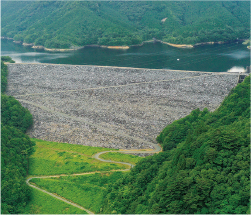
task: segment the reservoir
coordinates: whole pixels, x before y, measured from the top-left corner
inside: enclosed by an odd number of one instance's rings
[[[241,67],[245,68],[250,65],[250,51],[245,44],[244,46],[241,42],[237,43],[219,44],[199,46],[192,48],[185,49],[172,47],[165,44],[157,43],[147,43],[141,46],[130,47],[130,49],[111,49],[96,47],[85,47],[76,51],[60,52],[50,52],[42,50],[35,50],[30,47],[26,47],[19,44],[14,44],[11,40],[1,39],[1,56],[9,56],[18,63],[45,63],[60,64],[83,65],[97,65],[106,66],[129,67],[139,68],[160,69],[185,70],[215,72],[224,72],[234,67]]]

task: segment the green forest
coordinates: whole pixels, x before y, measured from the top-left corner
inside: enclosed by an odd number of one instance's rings
[[[34,144],[25,133],[28,128],[32,125],[32,116],[28,110],[23,107],[15,98],[4,94],[7,86],[7,76],[8,70],[3,61],[8,62],[13,62],[9,57],[2,57],[1,66],[1,214],[17,214],[21,213],[29,200],[31,192],[30,188],[26,185],[25,180],[28,173],[29,164],[28,159],[32,153]]]
[[[193,44],[205,42],[230,41],[234,41],[238,39],[248,39],[250,30],[250,1],[214,1],[210,2],[200,1],[183,1],[120,1],[78,1],[74,2],[70,1],[36,1],[32,2],[18,1],[3,1],[1,7],[1,33],[3,37],[14,38],[15,41],[20,41],[50,48],[70,48],[79,47],[92,44],[105,45],[135,45],[154,38],[170,43],[181,44]]]
[[[250,98],[250,76],[245,79],[243,83],[237,85],[224,100],[219,108],[213,112],[209,112],[206,108],[202,112],[198,109],[192,111],[190,115],[174,122],[166,127],[156,139],[163,147],[164,151],[158,154],[146,158],[138,162],[136,166],[128,173],[123,177],[114,183],[109,185],[109,189],[104,196],[102,213],[129,214],[246,214],[250,214]]]
[[[210,113],[206,108],[202,110],[196,109],[187,116],[170,124],[158,135],[157,140],[163,148],[163,152],[141,159],[134,158],[136,165],[130,171],[123,174],[112,175],[112,180],[105,180],[104,187],[93,188],[94,193],[100,188],[98,203],[94,210],[104,214],[250,214],[250,75],[244,81],[236,86],[223,101],[219,108]],[[1,61],[2,88],[1,101],[2,105],[1,114],[2,118],[1,125],[2,132],[1,137],[2,144],[1,169],[1,209],[3,214],[19,214],[25,211],[31,198],[31,188],[26,185],[25,180],[29,171],[37,171],[39,168],[33,169],[29,168],[29,157],[34,151],[34,143],[25,133],[32,124],[32,115],[14,98],[4,94],[7,84],[7,66]],[[60,186],[65,188],[76,180],[69,178],[69,182],[56,178],[45,181],[35,180],[42,187],[49,186],[55,182],[58,186],[52,186],[53,190],[60,189],[52,192],[63,192]],[[74,184],[74,189],[70,188],[66,195],[74,196],[74,192],[85,188],[86,179],[79,177],[79,184]],[[80,197],[76,201],[91,203],[95,201],[94,195],[86,197],[79,193]],[[57,145],[61,147],[69,147],[67,143],[62,144],[36,140],[42,144]],[[120,159],[117,155],[111,153],[104,156],[115,160]],[[94,149],[89,147],[89,153],[93,154],[95,150],[108,150],[106,149]],[[102,180],[97,175],[93,175],[95,182]],[[68,153],[57,152],[61,158],[63,154],[69,157]],[[49,158],[51,153],[57,153],[47,148]],[[2,60],[12,62],[10,58],[3,57]],[[132,159],[124,154],[125,161]],[[37,166],[44,167],[40,161]],[[82,159],[94,159],[85,157]],[[84,164],[88,170],[88,165]]]

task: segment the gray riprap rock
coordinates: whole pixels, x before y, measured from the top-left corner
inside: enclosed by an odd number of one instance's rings
[[[31,137],[52,141],[86,145],[125,149],[138,148],[152,148],[149,143],[154,143],[156,137],[166,125],[189,114],[194,109],[198,108],[202,109],[206,107],[211,111],[217,108],[230,91],[237,83],[238,74],[228,73],[208,73],[162,70],[120,68],[110,67],[37,64],[8,64],[9,72],[7,94],[16,97],[26,107],[30,110],[34,118],[34,126],[28,131]]]

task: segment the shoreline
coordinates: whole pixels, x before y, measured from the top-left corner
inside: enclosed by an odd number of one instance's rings
[[[194,48],[194,46],[190,44],[174,44],[166,42],[161,41],[162,44],[166,44],[173,47],[180,48]]]
[[[102,48],[115,49],[128,49],[131,47],[127,46],[107,46],[101,45],[98,47]]]
[[[61,52],[74,51],[85,48],[86,47],[95,47],[111,49],[124,50],[130,49],[132,47],[142,46],[146,43],[154,43],[158,42],[164,44],[177,48],[189,49],[192,48],[199,46],[209,45],[220,44],[231,43],[231,41],[225,41],[227,42],[222,41],[212,42],[207,42],[197,43],[193,45],[191,44],[176,44],[170,43],[160,40],[154,39],[146,41],[141,42],[143,43],[132,45],[116,46],[112,46],[93,44],[87,45],[79,47],[69,48],[70,49],[51,48],[47,48],[43,46],[39,45],[35,45],[34,43],[25,43],[21,41],[16,41],[12,38],[8,37],[1,37],[1,39],[13,40],[14,43],[23,45],[28,47],[29,46],[34,49],[38,49],[47,51],[52,52]],[[239,39],[234,42],[238,41],[242,42],[248,40],[246,39]],[[250,49],[250,46],[247,46],[248,49]]]

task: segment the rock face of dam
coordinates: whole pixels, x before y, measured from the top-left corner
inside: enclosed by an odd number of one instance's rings
[[[155,143],[155,139],[165,126],[176,120],[185,116],[197,108],[203,109],[207,107],[211,112],[217,108],[233,87],[237,85],[238,74],[232,73],[211,73],[180,71],[124,68],[89,66],[38,64],[8,64],[9,73],[7,94],[13,96],[21,102],[23,106],[29,109],[33,116],[34,124],[28,133],[31,137],[51,141],[114,148],[151,148],[150,143]]]

